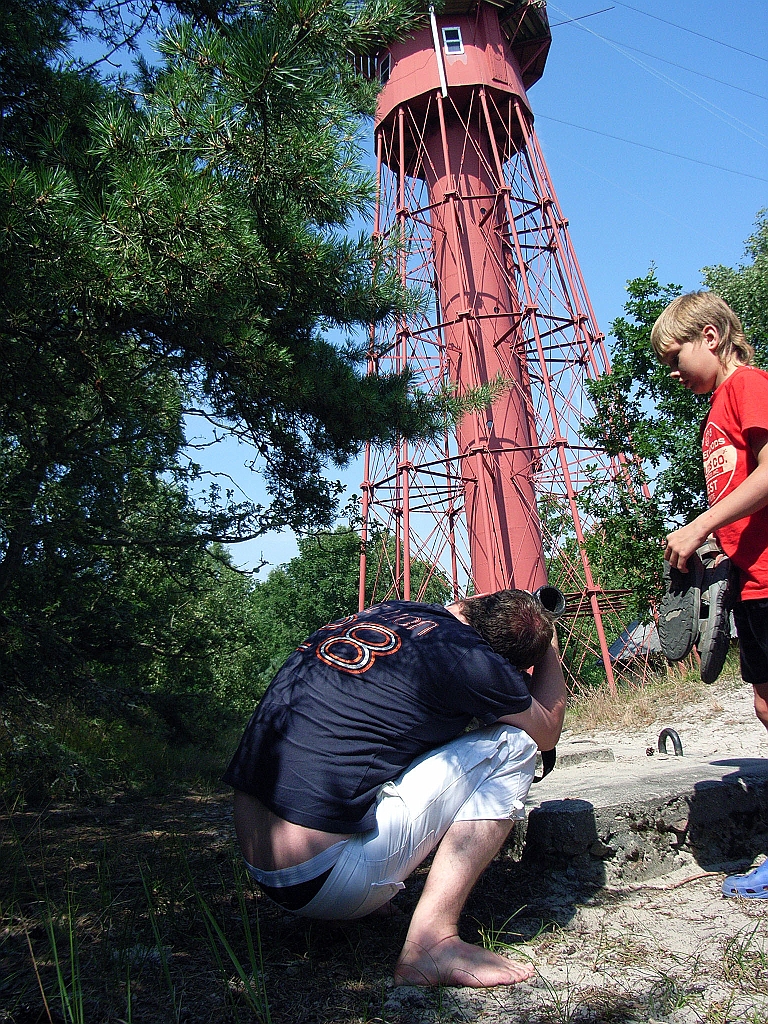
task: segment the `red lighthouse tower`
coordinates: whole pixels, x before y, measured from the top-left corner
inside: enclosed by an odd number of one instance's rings
[[[361,566],[361,602],[392,597],[420,600],[434,575],[449,581],[456,597],[510,586],[533,590],[549,581],[568,594],[564,652],[573,675],[601,660],[612,688],[615,680],[608,646],[624,629],[624,591],[604,587],[591,566],[584,541],[596,527],[585,510],[584,488],[623,472],[582,442],[581,425],[592,412],[584,384],[609,369],[606,352],[536,136],[527,90],[541,77],[551,40],[544,0],[449,0],[438,16],[430,9],[428,26],[377,55],[376,72],[382,81],[375,131],[379,190],[374,233],[406,243],[400,265],[401,278],[426,296],[423,311],[371,339],[370,372],[411,367],[418,386],[430,394],[480,392],[479,404],[437,443],[412,445],[403,440],[390,450],[367,449],[362,504],[364,540],[378,539],[378,557],[364,554]]]

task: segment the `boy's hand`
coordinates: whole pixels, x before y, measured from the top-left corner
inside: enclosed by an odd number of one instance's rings
[[[687,561],[700,545],[704,543],[709,535],[709,531],[702,532],[702,527],[698,524],[698,520],[694,520],[690,523],[667,536],[664,557],[672,566],[682,572],[687,572]]]

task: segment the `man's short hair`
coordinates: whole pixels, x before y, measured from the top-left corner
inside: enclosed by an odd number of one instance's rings
[[[461,605],[461,614],[494,650],[520,669],[526,669],[540,662],[550,646],[554,632],[553,619],[538,599],[526,590],[506,589],[491,594],[466,599]]]
[[[735,359],[738,363],[749,365],[754,359],[754,349],[747,340],[738,316],[720,296],[708,291],[696,291],[678,296],[668,305],[656,321],[651,332],[651,343],[657,355],[662,358],[673,344],[699,341],[706,326],[711,325],[717,328],[720,338],[716,354],[724,365]]]

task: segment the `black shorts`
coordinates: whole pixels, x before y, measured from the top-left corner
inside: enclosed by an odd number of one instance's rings
[[[257,886],[274,902],[284,909],[295,912],[307,905],[319,892],[333,869],[332,867],[320,875],[307,881],[293,885],[278,887],[268,886],[254,879]]]
[[[735,605],[733,613],[739,640],[741,674],[744,681],[756,685],[768,683],[768,598],[741,602]]]

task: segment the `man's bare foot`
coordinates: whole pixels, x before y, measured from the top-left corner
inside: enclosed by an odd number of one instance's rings
[[[428,948],[407,939],[394,972],[395,985],[432,986],[440,985],[473,987],[480,988],[515,984],[526,980],[534,974],[534,966],[517,963],[482,947],[466,943],[456,935],[450,935]]]

